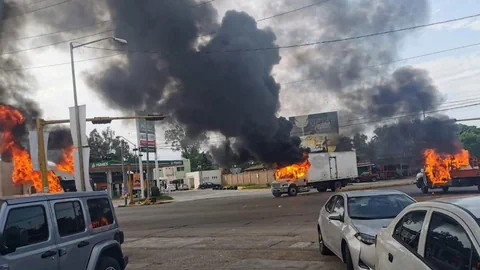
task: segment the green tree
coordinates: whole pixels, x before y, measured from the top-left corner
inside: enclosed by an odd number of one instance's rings
[[[121,161],[122,145],[121,139],[117,138],[114,131],[109,127],[108,127],[100,132],[96,129],[92,130],[89,135],[88,141],[90,149],[90,162],[99,162],[107,160],[112,160]],[[131,153],[129,147],[128,143],[125,143],[123,147],[125,161],[135,162],[136,156]]]
[[[202,143],[206,142],[208,138],[205,133],[201,134],[193,139],[188,136],[184,126],[177,123],[170,124],[170,128],[165,131],[165,136],[166,144],[170,144],[171,149],[174,151],[181,151],[182,158],[189,159],[191,163],[191,167],[192,171],[207,170],[213,169],[216,167],[213,164],[211,155],[207,152],[201,150]]]
[[[470,154],[478,158],[480,158],[480,128],[476,127],[477,126],[460,125],[460,131],[459,136],[460,140],[462,143],[464,148],[468,150]]]

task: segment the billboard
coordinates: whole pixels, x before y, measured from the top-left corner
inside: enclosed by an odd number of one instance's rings
[[[297,136],[301,138],[301,146],[310,148],[312,152],[331,152],[335,151],[339,136],[339,131],[338,116],[337,112],[326,112],[328,113],[323,113],[290,117],[289,120],[292,124],[293,127],[291,132],[291,136]]]
[[[139,147],[141,152],[155,152],[156,148],[155,122],[153,121],[148,121],[144,119],[138,119],[136,120],[137,124],[137,138]],[[148,113],[144,112],[136,112],[136,115],[141,116],[148,115]]]

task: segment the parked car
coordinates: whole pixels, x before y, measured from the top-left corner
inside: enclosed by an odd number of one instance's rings
[[[376,252],[377,256],[376,269],[402,270],[409,269],[421,270],[426,269],[460,269],[465,270],[480,269],[480,229],[479,225],[480,215],[480,197],[474,197],[445,199],[412,204],[401,212],[388,227],[381,230],[376,239]]]
[[[321,209],[318,220],[317,228],[320,253],[324,255],[333,253],[341,259],[347,266],[347,270],[358,269],[374,269],[375,260],[375,251],[374,240],[377,233],[382,227],[387,225],[406,207],[411,204],[415,203],[415,200],[406,194],[399,191],[377,190],[369,190],[365,191],[357,191],[343,192],[333,195]]]
[[[186,184],[179,184],[178,189],[180,191],[182,191],[189,190],[189,186]]]
[[[174,184],[167,184],[166,190],[167,192],[171,192],[176,191],[176,185]]]
[[[118,224],[110,198],[105,192],[67,192],[59,194],[38,195],[25,197],[2,198],[0,205],[0,254],[0,269],[18,270],[33,269],[57,269],[82,270],[86,269],[105,270],[124,270],[128,262],[128,257],[124,256],[121,247],[124,240],[123,232],[119,230]]]
[[[360,174],[355,180],[357,183],[364,182],[375,182],[379,179],[379,175],[376,173],[372,173],[367,171]]]
[[[219,189],[223,186],[222,185],[218,184],[215,184],[211,182],[204,182],[199,185],[198,189]]]

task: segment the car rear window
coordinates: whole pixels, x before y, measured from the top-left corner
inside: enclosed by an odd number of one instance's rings
[[[402,194],[391,194],[389,195],[379,195],[356,197],[348,197],[348,212],[351,219],[387,219],[396,217],[404,208],[416,201],[407,196]]]
[[[113,224],[114,219],[112,210],[108,198],[98,198],[96,199],[88,199],[87,202],[88,208],[90,215],[92,228],[96,228],[105,226]]]

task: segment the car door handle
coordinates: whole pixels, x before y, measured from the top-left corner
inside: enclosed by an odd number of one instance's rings
[[[85,241],[81,241],[77,246],[79,248],[81,248],[89,245],[89,242]]]
[[[42,260],[43,259],[48,258],[53,256],[57,254],[57,252],[53,250],[50,250],[45,252],[41,255]]]
[[[390,253],[388,253],[388,260],[391,262],[393,262],[393,255]]]

